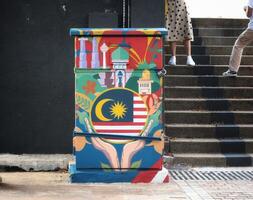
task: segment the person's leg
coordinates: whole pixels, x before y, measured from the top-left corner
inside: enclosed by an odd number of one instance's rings
[[[229,69],[232,71],[237,73],[239,69],[241,61],[242,54],[244,49],[247,45],[253,41],[253,30],[247,29],[238,37],[238,38],[235,43],[233,47],[233,49],[230,57],[229,64]]]
[[[170,42],[171,49],[171,53],[172,55],[169,61],[169,65],[171,65],[175,66],[176,64],[176,48],[177,44],[176,41],[172,41],[174,42]]]
[[[171,48],[171,52],[172,56],[175,56],[176,58],[176,49],[177,45],[176,41],[174,41],[170,43]]]
[[[192,58],[191,53],[191,40],[187,39],[184,41],[184,44],[187,56],[187,60],[186,64],[190,66],[195,66],[196,65]]]
[[[187,38],[184,42],[184,46],[186,51],[187,56],[191,56],[191,41],[188,39]]]

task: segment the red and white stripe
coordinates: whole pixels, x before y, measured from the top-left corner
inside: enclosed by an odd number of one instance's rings
[[[122,135],[139,136],[141,132],[145,126],[147,117],[147,110],[146,106],[141,97],[136,94],[134,94],[133,101],[133,121],[131,122],[93,122],[93,125],[97,133],[106,134],[118,135]]]
[[[163,159],[161,158],[148,170],[140,170],[140,171],[137,175],[131,182],[134,183],[168,183],[169,181],[169,174],[167,169],[163,167],[162,168]]]

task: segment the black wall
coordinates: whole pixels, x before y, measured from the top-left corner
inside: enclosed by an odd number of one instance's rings
[[[148,28],[150,27],[155,28],[159,28],[164,27],[165,19],[164,21],[165,10],[164,8],[165,0],[131,0],[131,15],[130,19],[131,23],[131,27],[137,28],[139,27]]]
[[[72,131],[74,127],[74,104],[73,39],[69,35],[69,29],[72,27],[88,27],[88,14],[92,12],[102,12],[106,9],[119,12],[119,23],[121,22],[122,12],[122,2],[118,0],[14,0],[0,0],[0,57],[1,61],[0,76],[0,89],[1,93],[0,98],[0,153],[70,153],[72,150]]]
[[[117,0],[19,0],[0,0],[0,10],[1,27],[0,32],[0,57],[1,61],[0,80],[0,88],[1,92],[0,101],[0,117],[1,121],[0,132],[0,153],[64,153],[72,151],[72,137],[71,133],[74,126],[74,105],[73,40],[69,35],[69,27],[87,27],[88,19],[88,13],[96,11],[102,12],[107,8],[121,12],[121,1]]]

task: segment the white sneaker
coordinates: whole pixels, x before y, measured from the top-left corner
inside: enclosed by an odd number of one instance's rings
[[[172,66],[176,66],[176,57],[174,56],[172,56],[169,61],[168,64]]]
[[[233,71],[232,72],[229,68],[225,73],[224,71],[222,75],[225,77],[236,77],[237,76],[237,72]]]
[[[196,66],[196,65],[193,59],[192,60],[192,56],[187,56],[187,60],[186,65],[191,66]]]

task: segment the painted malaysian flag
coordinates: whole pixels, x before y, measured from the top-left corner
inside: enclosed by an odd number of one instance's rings
[[[147,108],[144,102],[141,97],[136,93],[130,90],[126,89],[110,89],[98,97],[95,101],[92,108],[91,115],[92,122],[93,126],[97,133],[103,134],[122,135],[139,136],[144,128],[146,123],[147,115]]]

